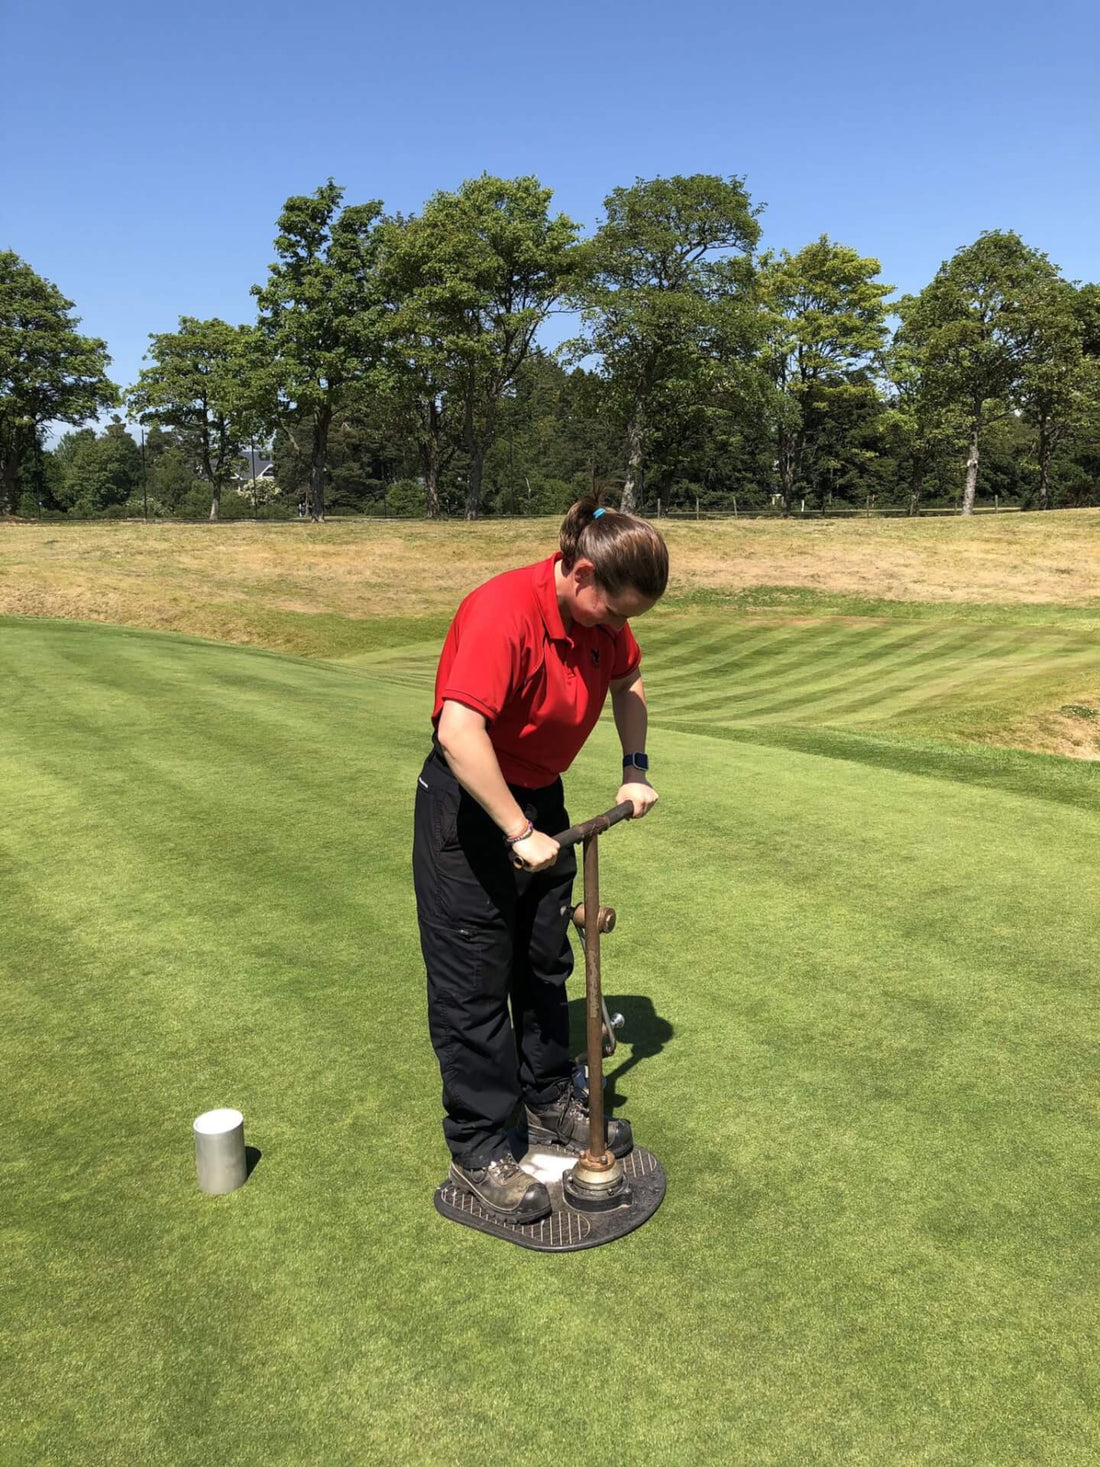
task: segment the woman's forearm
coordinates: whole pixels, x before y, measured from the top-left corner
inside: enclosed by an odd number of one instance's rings
[[[613,712],[624,755],[644,751],[646,746],[648,715],[643,683],[640,676],[627,686],[612,693]]]
[[[437,738],[451,771],[462,786],[486,811],[505,834],[514,835],[526,824],[526,816],[509,789],[503,776],[482,715],[464,705],[447,700],[441,713],[437,730]]]

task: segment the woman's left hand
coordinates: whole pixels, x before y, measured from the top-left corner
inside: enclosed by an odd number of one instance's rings
[[[648,783],[636,781],[621,784],[618,792],[616,803],[623,803],[630,800],[634,805],[634,819],[640,818],[646,814],[658,800],[657,792]]]

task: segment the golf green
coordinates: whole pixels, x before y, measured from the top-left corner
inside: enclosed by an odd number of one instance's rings
[[[645,822],[611,831],[601,846],[602,887],[620,922],[604,947],[606,992],[628,1021],[611,1073],[615,1105],[666,1166],[669,1197],[646,1228],[605,1249],[563,1256],[527,1253],[441,1220],[430,1201],[446,1165],[410,883],[411,802],[426,738],[432,647],[415,645],[341,666],[148,632],[58,622],[0,621],[0,1058],[4,1076],[0,1462],[22,1464],[314,1464],[515,1462],[813,1464],[1096,1462],[1100,1456],[1100,1214],[1096,765],[952,743],[957,728],[1064,666],[1094,678],[1098,661],[1085,632],[939,623],[740,625],[704,609],[655,625],[647,645],[658,809]],[[241,1108],[259,1161],[245,1188],[215,1200],[195,1188],[191,1118],[220,1104]],[[575,819],[608,807],[616,791],[617,745],[605,722],[567,780]]]

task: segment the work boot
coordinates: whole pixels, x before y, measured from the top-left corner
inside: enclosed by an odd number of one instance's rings
[[[549,1145],[564,1148],[578,1155],[589,1147],[589,1112],[573,1092],[572,1087],[567,1087],[555,1101],[534,1107],[529,1104],[525,1107],[529,1139],[532,1145]],[[605,1145],[617,1157],[625,1156],[632,1150],[633,1141],[630,1123],[624,1119],[605,1118]]]
[[[503,1220],[523,1224],[536,1221],[550,1213],[551,1209],[549,1194],[544,1184],[533,1179],[523,1171],[510,1153],[502,1153],[493,1158],[485,1167],[467,1168],[452,1160],[449,1174],[451,1178],[472,1193],[479,1201]]]

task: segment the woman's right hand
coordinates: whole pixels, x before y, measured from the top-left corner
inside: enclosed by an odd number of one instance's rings
[[[536,830],[524,840],[516,842],[511,848],[514,863],[521,869],[535,872],[547,869],[555,864],[560,848],[557,842],[547,834]]]

